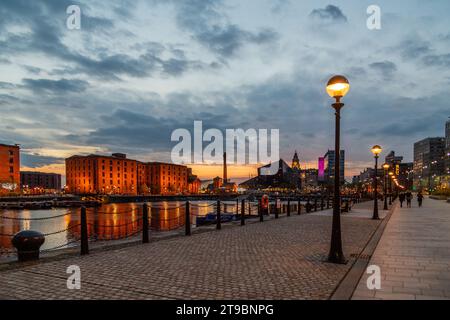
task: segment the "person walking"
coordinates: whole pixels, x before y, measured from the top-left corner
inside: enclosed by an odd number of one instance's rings
[[[401,194],[400,192],[399,199],[401,207],[402,208],[403,208],[403,204],[405,200],[405,193],[402,192]]]
[[[406,194],[407,208],[411,208],[412,206],[412,200],[413,196],[411,192],[412,191],[408,191]]]
[[[418,203],[419,207],[422,207],[423,202],[423,198],[424,198],[422,193],[420,191],[417,196]]]

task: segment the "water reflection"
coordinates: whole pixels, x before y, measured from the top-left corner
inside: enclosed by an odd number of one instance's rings
[[[56,209],[31,211],[27,210],[0,210],[0,215],[5,217],[25,219],[31,219],[47,217],[56,217],[48,220],[18,220],[0,219],[0,234],[5,235],[0,237],[0,256],[14,251],[11,244],[11,235],[23,230],[35,230],[47,234],[45,243],[40,249],[47,250],[62,246],[63,249],[67,243],[80,239],[80,208],[58,208]],[[122,239],[139,233],[142,228],[142,217],[143,203],[129,203],[125,204],[106,204],[98,208],[87,208],[88,233],[91,241],[104,241]],[[185,223],[185,202],[159,202],[149,204],[150,229],[158,232],[175,230],[183,227]],[[216,209],[212,206],[213,202],[192,202],[191,211],[191,224],[196,225],[196,216],[204,216],[210,213],[214,213]],[[236,213],[238,210],[235,203],[222,203],[222,212]]]

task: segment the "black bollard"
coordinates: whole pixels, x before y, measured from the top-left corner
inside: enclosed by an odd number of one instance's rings
[[[39,259],[40,248],[45,241],[45,237],[42,233],[35,231],[28,230],[26,231],[22,231],[16,234],[11,241],[13,245],[17,250],[19,262],[33,261]]]
[[[143,207],[142,228],[142,241],[144,244],[149,243],[149,222],[148,211],[148,207],[147,203],[144,203]]]
[[[311,212],[311,206],[310,199],[308,196],[306,206],[306,212],[309,213]]]
[[[288,200],[287,211],[287,216],[290,217],[291,215],[291,205],[290,200]]]
[[[217,202],[217,223],[216,228],[217,230],[221,230],[221,204],[219,199]]]
[[[301,202],[302,201],[298,200],[298,205],[297,209],[298,215],[301,215],[302,211],[301,213],[302,210],[302,207]]]
[[[331,198],[327,197],[327,202],[326,200],[327,204],[327,209],[330,209],[330,199]]]
[[[81,255],[84,255],[89,254],[89,250],[88,231],[87,222],[86,211],[86,207],[82,207],[81,210],[81,215],[80,219],[81,223],[80,231],[81,235]]]
[[[244,226],[245,224],[245,200],[242,200],[241,205],[241,226]]]
[[[321,199],[321,211],[323,211],[325,206],[324,202],[324,198],[322,196]]]
[[[186,202],[185,217],[185,234],[186,236],[190,236],[191,234],[191,229],[190,212],[190,202],[188,201]]]
[[[269,209],[265,209],[263,210],[261,201],[259,201],[258,204],[259,210],[259,214],[260,222],[264,222],[264,214],[266,214],[266,210],[267,210]]]
[[[275,205],[275,219],[279,219],[279,211],[278,204],[278,200],[276,200]]]
[[[318,208],[318,201],[317,197],[315,197],[314,204],[314,211],[317,212]]]

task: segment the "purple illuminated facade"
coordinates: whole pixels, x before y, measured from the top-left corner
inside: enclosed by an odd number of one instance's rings
[[[324,182],[325,180],[325,158],[321,157],[318,162],[318,181],[320,182]]]

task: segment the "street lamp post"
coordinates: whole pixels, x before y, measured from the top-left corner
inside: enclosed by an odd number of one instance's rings
[[[394,174],[392,171],[388,173],[389,177],[388,179],[389,181],[389,196],[390,194],[389,201],[389,205],[392,205],[392,181]]]
[[[332,263],[342,264],[346,263],[342,248],[341,227],[341,223],[340,219],[341,211],[340,182],[340,112],[344,105],[341,100],[348,92],[350,88],[348,80],[343,76],[338,75],[331,78],[328,83],[326,89],[329,95],[337,101],[331,105],[335,110],[335,154],[334,177],[334,187],[333,210],[332,232],[330,249],[328,261]]]
[[[383,166],[384,172],[384,210],[388,210],[387,192],[388,175],[388,171],[390,167],[391,166],[387,163],[386,162]]]
[[[382,149],[379,145],[375,145],[371,150],[374,155],[375,159],[375,163],[374,182],[374,205],[373,216],[373,220],[379,220],[378,201],[378,163],[379,155],[382,151]]]

